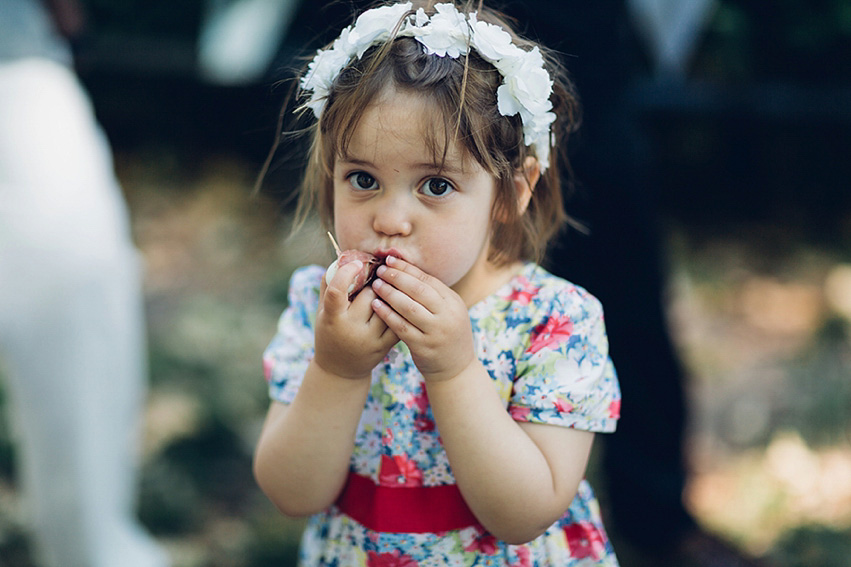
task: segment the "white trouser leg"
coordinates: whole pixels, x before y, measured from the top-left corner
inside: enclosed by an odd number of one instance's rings
[[[135,462],[139,421],[146,385],[144,332],[138,256],[130,240],[127,215],[113,171],[108,145],[96,124],[90,105],[71,70],[48,61],[33,59],[0,65],[0,221],[0,355],[5,363],[19,439],[24,495],[31,511],[37,549],[47,567],[158,567],[166,565],[165,554],[141,528],[135,518]]]

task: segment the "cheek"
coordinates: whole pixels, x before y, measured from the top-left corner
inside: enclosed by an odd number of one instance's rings
[[[337,240],[342,249],[358,248],[359,241],[363,238],[364,233],[368,227],[365,221],[357,212],[345,207],[335,206],[334,223],[334,233]]]
[[[430,273],[451,287],[472,269],[482,258],[487,256],[487,249],[489,245],[488,223],[460,221],[440,231],[434,231],[422,251],[424,263],[428,264]]]
[[[335,220],[335,233],[338,243],[342,250],[357,249],[361,249],[360,241],[362,240],[356,225],[351,222],[351,218],[340,220]]]

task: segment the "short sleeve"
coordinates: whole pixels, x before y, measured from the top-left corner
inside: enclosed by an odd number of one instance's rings
[[[269,388],[270,397],[274,400],[288,404],[293,400],[314,353],[314,327],[316,310],[318,306],[319,285],[324,269],[318,266],[310,266],[296,270],[290,281],[288,295],[288,306],[280,317],[276,334],[264,352],[263,357],[263,369]]]
[[[529,335],[527,346],[517,361],[514,388],[508,409],[515,420],[551,424],[598,432],[614,432],[620,411],[620,392],[614,367],[609,357],[602,307],[598,300],[579,287],[569,286],[558,291],[548,303],[548,309],[541,311]]]

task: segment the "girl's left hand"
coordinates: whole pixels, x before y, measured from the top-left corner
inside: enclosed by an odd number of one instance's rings
[[[427,381],[439,381],[451,379],[458,375],[476,360],[471,325],[467,307],[459,295],[435,277],[429,275],[410,263],[394,257],[388,257],[386,265],[379,268],[378,275],[372,286],[378,298],[372,301],[373,309],[386,324],[409,348],[414,362]]]

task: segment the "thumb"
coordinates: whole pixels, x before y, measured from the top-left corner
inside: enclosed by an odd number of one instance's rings
[[[359,274],[363,267],[363,263],[357,259],[340,267],[328,283],[323,276],[320,286],[320,300],[325,305],[325,309],[334,312],[339,312],[347,308],[349,304],[349,295],[353,287],[355,278]]]

